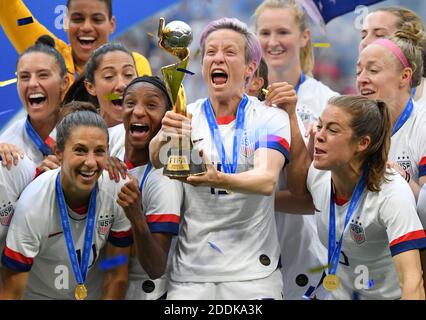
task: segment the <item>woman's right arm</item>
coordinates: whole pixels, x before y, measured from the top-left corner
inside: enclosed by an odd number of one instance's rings
[[[18,52],[19,54],[35,43],[38,38],[43,35],[49,35],[57,41],[56,37],[36,19],[25,5],[22,0],[0,0],[0,24],[8,38]],[[31,16],[34,22],[20,26],[18,24],[18,19],[26,18]]]
[[[4,285],[0,289],[0,300],[14,300],[23,299],[25,289],[27,285],[28,281],[29,272],[20,272],[14,271],[5,267],[0,268],[1,272],[1,277]]]
[[[150,159],[153,166],[158,169],[164,167],[167,163],[167,152],[169,149],[169,145],[174,141],[178,141],[179,138],[188,137],[190,136],[191,132],[190,116],[186,117],[178,113],[172,111],[168,111],[165,115],[162,120],[162,126],[160,130],[157,134],[151,141],[149,145]]]

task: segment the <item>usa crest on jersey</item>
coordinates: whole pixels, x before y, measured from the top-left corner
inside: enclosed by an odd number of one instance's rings
[[[350,231],[351,238],[358,244],[362,244],[366,239],[365,235],[364,228],[361,226],[356,222],[352,222],[349,227]]]
[[[109,232],[114,221],[114,215],[109,214],[105,214],[99,216],[97,224],[98,233],[101,235],[107,235]]]
[[[1,225],[5,226],[9,226],[14,212],[14,208],[11,202],[10,201],[7,203],[3,203],[1,207],[0,208],[0,221]]]
[[[398,156],[397,160],[397,164],[405,171],[408,171],[410,175],[413,175],[413,172],[410,158],[407,154],[407,156],[403,155],[404,156]]]
[[[254,153],[255,143],[253,135],[246,131],[243,132],[241,140],[240,154],[245,157],[248,158],[250,158]]]

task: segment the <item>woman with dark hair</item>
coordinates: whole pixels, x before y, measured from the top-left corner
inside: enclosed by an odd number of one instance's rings
[[[120,206],[116,205],[116,196],[124,182],[118,183],[111,181],[104,169],[108,156],[108,130],[105,122],[97,113],[94,107],[81,106],[77,105],[77,110],[66,115],[57,126],[57,144],[55,153],[60,163],[60,168],[48,171],[30,183],[20,197],[16,206],[14,217],[11,222],[2,257],[2,273],[4,286],[0,294],[0,299],[86,299],[96,299],[101,297],[98,287],[96,263],[100,250],[106,246],[106,257],[123,256],[126,260],[132,241],[130,224]],[[127,263],[106,271],[102,292],[102,299],[124,299],[127,286]]]
[[[166,111],[172,108],[165,85],[158,77],[144,76],[135,79],[128,85],[124,93],[123,110],[123,122],[125,130],[125,145],[116,156],[125,162],[130,174],[134,179],[124,185],[118,196],[118,202],[123,208],[132,225],[134,240],[134,246],[132,250],[132,257],[129,262],[129,282],[126,299],[132,299],[153,300],[166,297],[168,284],[168,258],[174,251],[175,242],[172,237],[178,235],[182,193],[182,187],[181,183],[171,180],[163,175],[161,170],[152,168],[149,158],[149,143],[161,127],[161,121]]]
[[[416,211],[416,203],[410,188],[401,176],[394,171],[387,169],[387,159],[390,146],[391,126],[391,113],[383,101],[373,100],[360,96],[339,96],[331,99],[319,119],[315,139],[315,149],[312,163],[296,125],[292,129],[292,138],[298,135],[293,141],[291,156],[296,152],[299,156],[298,167],[291,167],[299,175],[291,175],[297,179],[290,183],[301,183],[306,187],[305,192],[294,196],[305,196],[305,207],[310,205],[316,212],[319,236],[322,243],[328,250],[328,265],[324,267],[326,273],[321,281],[321,286],[330,291],[332,299],[352,299],[354,295],[361,299],[425,299],[419,250],[426,247],[426,236]],[[288,210],[292,200],[288,198],[276,203],[279,209]],[[293,122],[296,117],[294,108],[289,105],[284,106]],[[307,295],[313,299],[320,286]]]
[[[68,85],[72,84],[76,77],[82,74],[85,65],[91,54],[95,49],[108,42],[109,37],[115,30],[115,26],[116,22],[112,12],[112,0],[67,0],[67,13],[64,24],[64,28],[68,35],[70,44],[67,44],[55,36],[33,17],[33,23],[22,26],[17,25],[17,20],[22,17],[31,17],[31,13],[25,5],[22,0],[0,0],[0,24],[8,37],[19,53],[23,52],[27,48],[39,37],[43,35],[48,35],[55,39],[56,49],[61,53],[65,60],[68,73],[69,81]],[[136,63],[138,75],[151,74],[151,69],[149,63],[145,57],[138,53],[134,52],[132,54]]]
[[[64,59],[54,47],[53,39],[47,36],[42,36],[35,45],[26,49],[20,56],[17,62],[17,87],[20,98],[27,113],[26,119],[18,120],[2,133],[0,137],[0,155],[3,164],[10,168],[13,162],[19,160],[19,154],[26,154],[38,166],[44,158],[52,154],[55,141],[54,129],[58,120],[61,101],[68,85],[68,81]]]
[[[265,0],[260,3],[254,13],[256,33],[261,45],[263,58],[267,64],[270,84],[287,82],[295,88],[297,95],[297,112],[305,129],[309,129],[318,118],[325,107],[329,98],[338,94],[312,76],[314,65],[314,52],[311,31],[306,13],[296,0]],[[284,299],[290,300],[301,299],[308,289],[319,281],[321,274],[309,270],[325,264],[325,250],[319,242],[316,227],[315,216],[310,215],[298,216],[285,214],[277,211],[276,218],[278,235],[281,247],[283,284]],[[283,191],[287,186],[284,176],[280,181],[278,188]]]

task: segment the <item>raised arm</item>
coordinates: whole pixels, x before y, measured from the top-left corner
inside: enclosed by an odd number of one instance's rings
[[[291,137],[290,159],[293,160],[286,166],[287,182],[288,188],[293,195],[297,197],[305,197],[309,193],[306,186],[306,183],[309,167],[312,162],[307,149],[299,127],[298,117],[296,111],[297,98],[296,93],[292,86],[285,82],[278,83],[274,83],[269,86],[269,92],[266,98],[266,103],[270,105],[274,104],[287,112],[290,121]]]
[[[118,195],[117,203],[122,207],[131,224],[136,252],[140,264],[150,277],[152,280],[160,277],[165,273],[169,248],[171,243],[171,235],[163,233],[151,233],[145,215],[142,211],[141,198],[141,193],[139,190],[137,181],[133,178],[124,185]]]
[[[167,151],[169,150],[169,146],[172,142],[176,141],[180,138],[189,139],[191,132],[190,115],[187,117],[169,110],[165,115],[162,120],[162,126],[160,130],[157,134],[151,141],[149,146],[150,156],[150,160],[154,167],[158,169],[164,167],[167,163]]]
[[[21,53],[27,48],[34,44],[39,37],[43,35],[49,35],[57,41],[56,37],[36,19],[25,5],[22,0],[0,0],[0,24],[8,38],[17,51]],[[18,23],[18,19],[27,18],[32,16],[33,22],[25,25],[19,26]]]

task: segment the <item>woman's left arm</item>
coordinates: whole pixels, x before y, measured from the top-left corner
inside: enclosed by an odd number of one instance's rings
[[[235,174],[228,174],[217,171],[211,163],[210,165],[208,159],[204,158],[207,168],[207,173],[201,176],[191,176],[185,181],[195,186],[202,185],[211,186],[217,188],[243,193],[254,193],[269,196],[273,194],[280,171],[283,167],[285,162],[285,158],[283,154],[275,149],[263,148],[258,148],[254,154],[254,168],[251,170]]]
[[[128,282],[128,263],[126,263],[111,269],[106,272],[104,279],[102,291],[102,300],[113,300],[124,299],[126,294]],[[108,242],[106,250],[107,250],[107,256],[108,258],[120,256],[124,256],[128,259],[130,252],[130,247],[119,247],[115,246]]]
[[[399,277],[401,290],[402,292],[401,299],[406,300],[425,300],[425,293],[423,285],[422,270],[420,260],[419,250],[409,250],[396,255],[393,258],[396,268]]]

